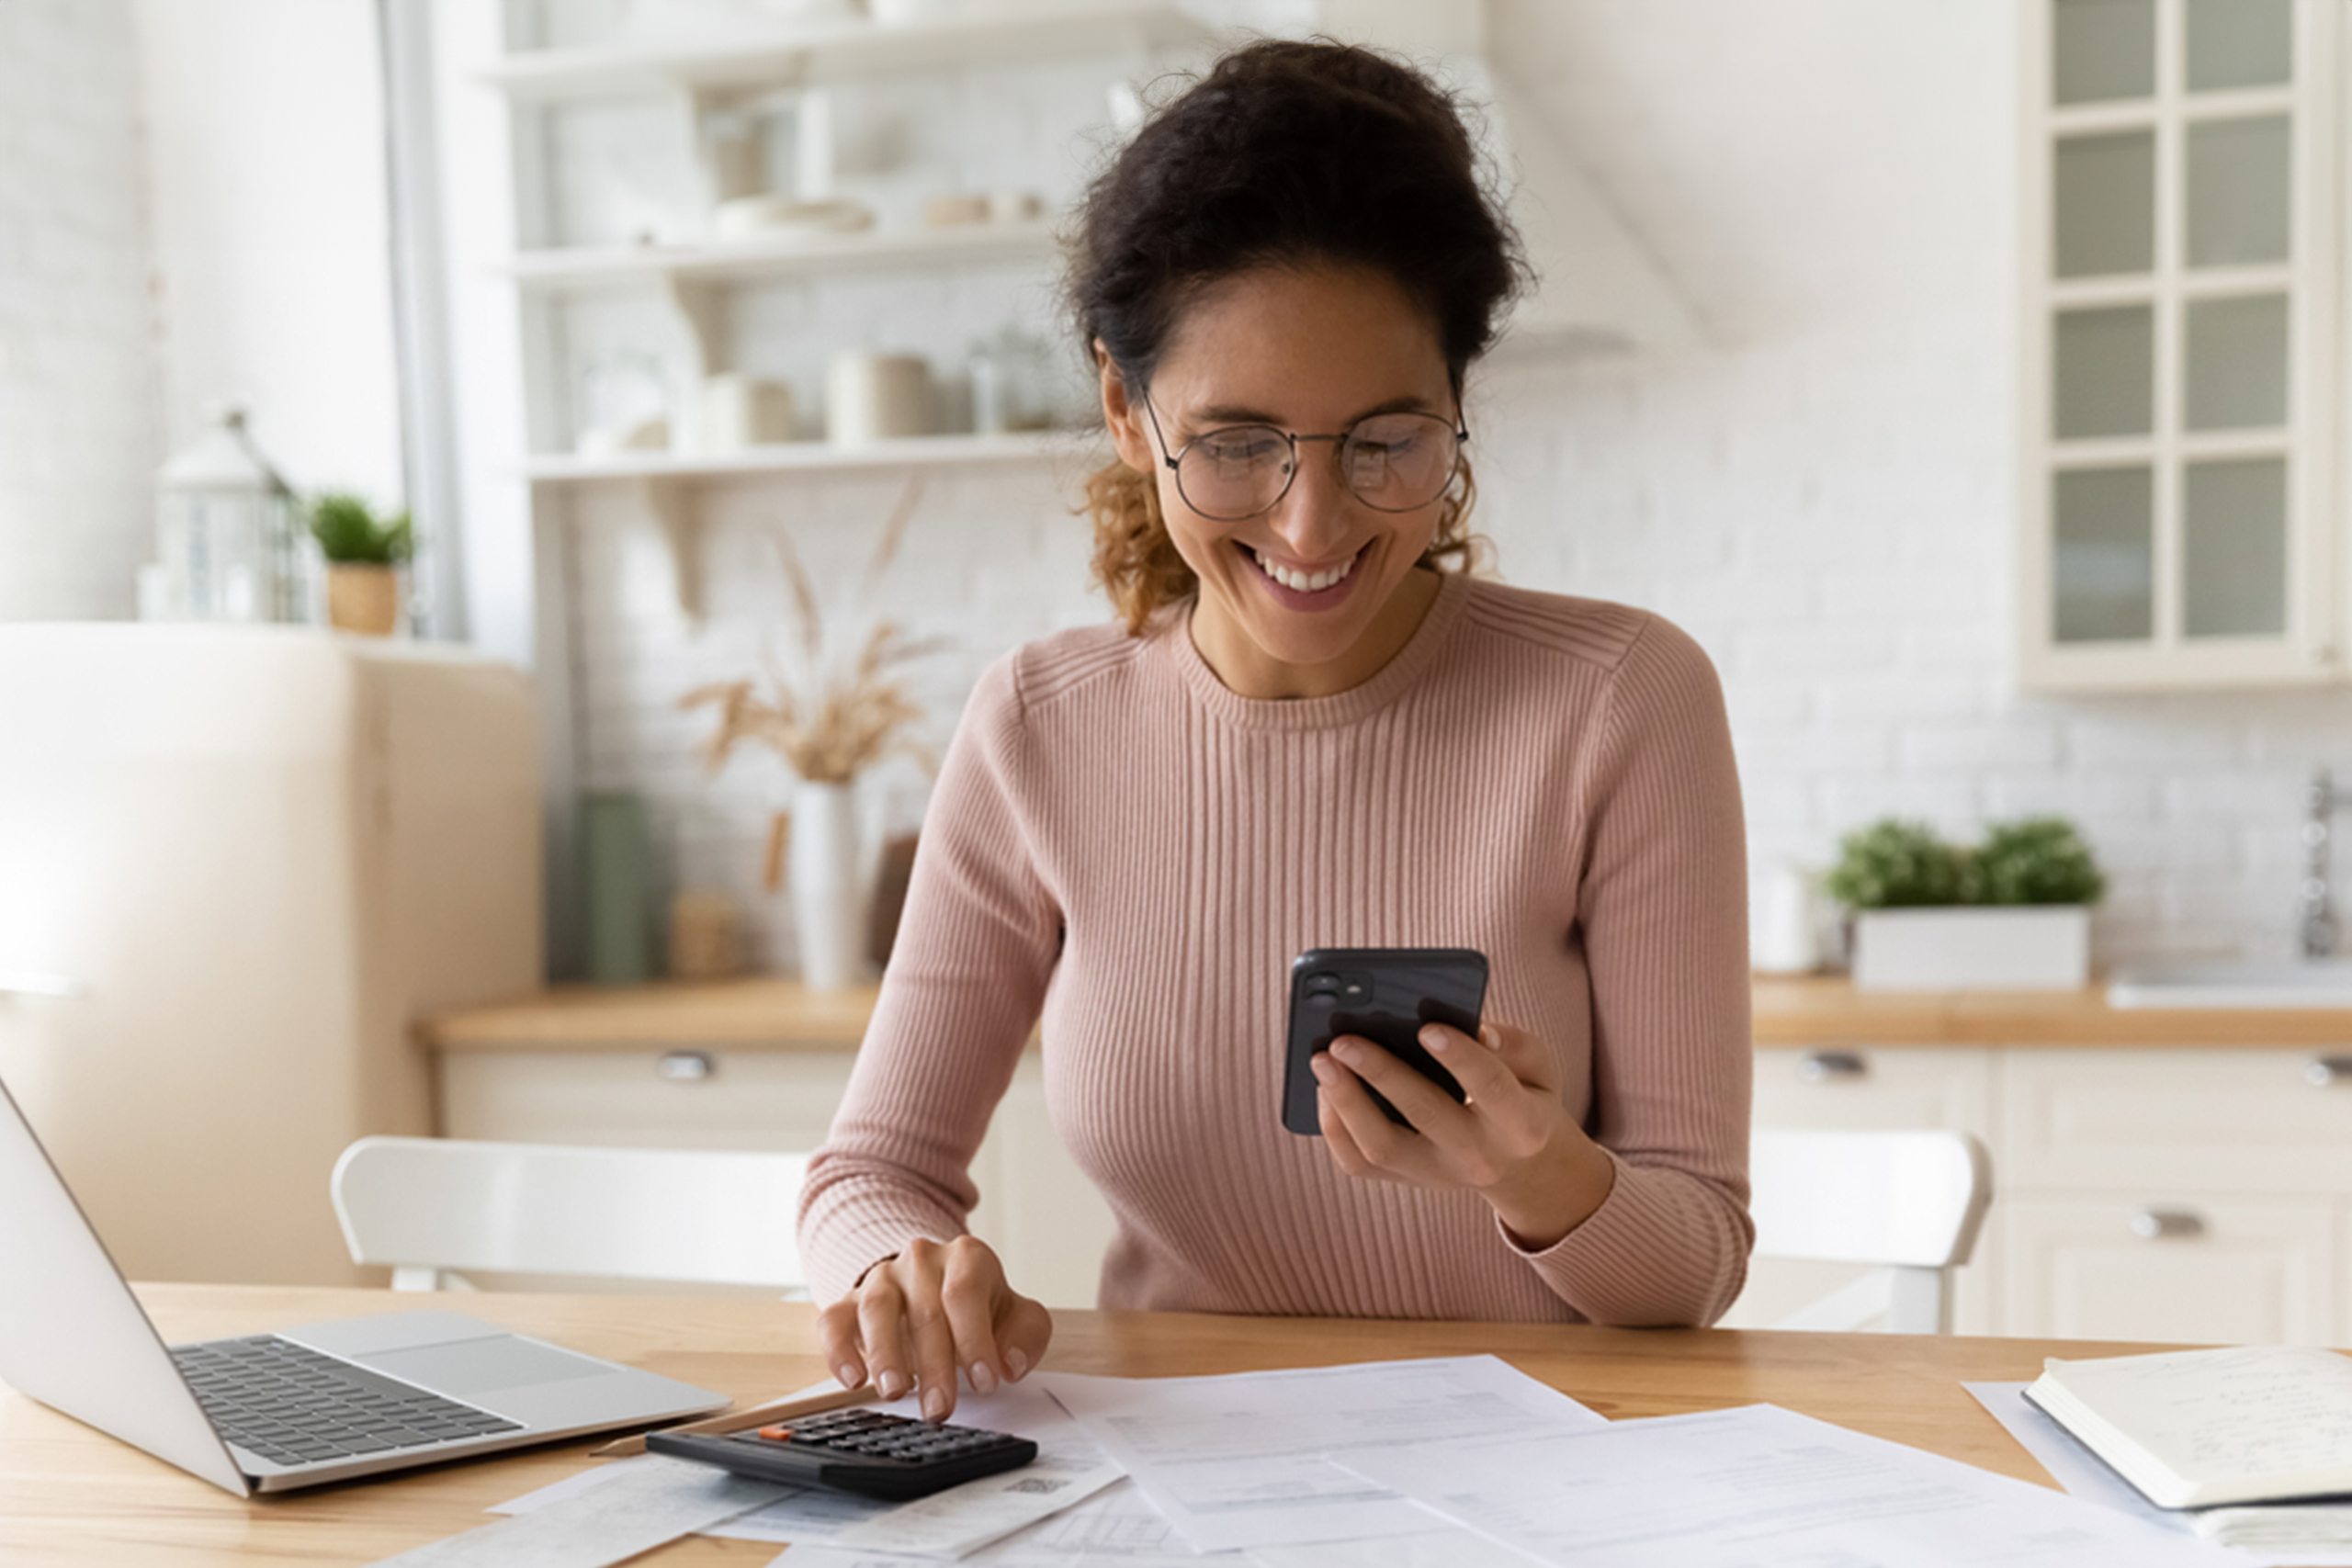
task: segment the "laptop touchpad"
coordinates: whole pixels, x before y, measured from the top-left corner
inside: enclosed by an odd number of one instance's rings
[[[359,1364],[448,1394],[463,1396],[612,1373],[616,1369],[608,1363],[514,1337],[494,1337],[375,1353],[352,1358]]]

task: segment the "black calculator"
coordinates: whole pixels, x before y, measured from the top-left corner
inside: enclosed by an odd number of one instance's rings
[[[848,1409],[794,1419],[730,1436],[652,1432],[646,1438],[649,1450],[714,1465],[754,1478],[800,1484],[815,1484],[895,1501],[922,1496],[967,1481],[1024,1466],[1038,1455],[1035,1441],[997,1432],[923,1421],[874,1410]]]

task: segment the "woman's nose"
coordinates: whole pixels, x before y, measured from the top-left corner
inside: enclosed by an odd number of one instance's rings
[[[1349,532],[1345,513],[1353,499],[1341,481],[1335,452],[1328,443],[1300,445],[1297,455],[1299,467],[1272,519],[1275,530],[1294,555],[1303,560],[1315,561],[1335,551]]]

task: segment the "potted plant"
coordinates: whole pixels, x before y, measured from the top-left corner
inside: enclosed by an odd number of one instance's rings
[[[380,517],[364,498],[345,492],[326,492],[312,498],[308,506],[310,527],[328,565],[328,613],[331,625],[338,630],[381,637],[392,633],[399,624],[398,567],[413,554],[412,521],[405,511]]]
[[[2105,882],[2087,846],[2070,822],[2052,816],[1995,824],[1973,850],[1949,845],[1924,824],[1887,818],[1847,835],[1825,886],[1853,913],[1853,979],[1857,989],[2075,988],[2088,980],[2088,909],[2104,893]]]
[[[774,750],[797,780],[788,809],[772,819],[763,882],[772,894],[788,882],[802,980],[813,989],[842,989],[862,978],[874,857],[859,840],[854,783],[865,770],[892,753],[910,754],[928,766],[931,758],[906,735],[923,712],[897,675],[905,664],[939,649],[938,640],[911,638],[893,621],[875,621],[861,639],[837,639],[827,632],[816,587],[781,526],[771,536],[787,585],[798,637],[784,657],[766,660],[761,675],[699,687],[680,698],[680,707],[717,706],[718,724],[703,744],[704,759],[714,773],[742,742]],[[922,490],[914,480],[884,527],[861,583],[861,598],[871,595],[894,558]]]

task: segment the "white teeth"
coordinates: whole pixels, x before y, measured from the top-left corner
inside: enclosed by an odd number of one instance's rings
[[[1354,563],[1353,558],[1342,565],[1314,574],[1301,573],[1283,567],[1253,551],[1253,557],[1262,571],[1275,581],[1295,592],[1318,592],[1332,586],[1348,575]]]

